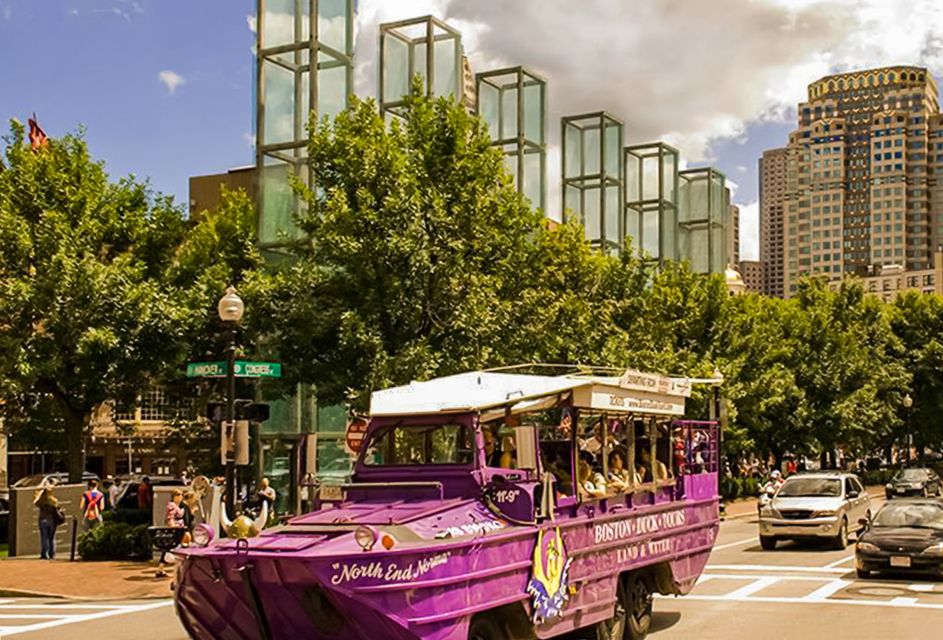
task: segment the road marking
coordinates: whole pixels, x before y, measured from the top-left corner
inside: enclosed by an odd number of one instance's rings
[[[778,565],[742,565],[738,564],[730,565],[716,565],[708,564],[705,569],[712,570],[757,571],[774,572],[802,572],[843,574],[848,572],[848,569],[824,567],[813,567]]]
[[[934,592],[934,587],[932,584],[918,583],[909,585],[909,589],[913,591],[922,592]]]
[[[924,609],[943,610],[943,604],[921,603],[912,598],[896,598],[892,600],[829,599],[809,601],[803,598],[785,597],[752,596],[739,598],[735,600],[723,595],[702,595],[691,594],[681,597],[684,600],[719,601],[735,601],[749,603],[766,603],[812,605],[840,605]],[[664,596],[656,595],[660,599],[675,598],[675,596]]]
[[[850,561],[855,559],[855,554],[850,556],[846,557],[832,563],[825,565],[825,568],[833,568],[846,563]]]
[[[753,582],[725,595],[723,599],[736,600],[740,600],[745,599],[749,596],[775,583],[779,582],[779,577],[766,576],[755,579]]]
[[[813,582],[817,583],[828,582],[835,579],[829,576],[809,576],[786,575],[782,576],[771,576],[783,581],[794,582],[792,581],[803,582]],[[707,577],[716,579],[739,580],[754,579],[758,576],[752,576],[748,574],[739,574],[733,573],[715,574],[702,574],[702,577]]]
[[[714,546],[712,551],[716,551],[734,547],[743,545],[752,542],[757,542],[756,535],[739,541],[722,545]]]
[[[814,601],[819,601],[824,600],[835,594],[835,593],[848,586],[853,583],[840,579],[836,579],[830,581],[804,597],[803,600]]]
[[[29,625],[10,627],[0,627],[0,637],[5,638],[9,636],[38,631],[65,625],[78,623],[131,613],[146,611],[172,605],[174,600],[162,600],[157,602],[140,605],[116,605],[111,609],[88,614],[65,614],[55,617],[56,619]],[[19,608],[27,609],[32,607],[24,603]],[[23,616],[32,618],[36,616]]]
[[[72,618],[81,616],[83,614],[61,614],[57,615],[49,614],[0,614],[0,619],[6,620],[9,619],[54,619],[56,620],[64,618]]]

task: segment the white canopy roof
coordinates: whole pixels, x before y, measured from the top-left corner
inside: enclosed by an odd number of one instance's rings
[[[573,392],[574,406],[615,412],[683,415],[684,398],[690,397],[690,380],[631,371],[625,372],[621,377],[573,374],[555,376],[480,371],[459,374],[373,392],[371,399],[371,416],[409,415],[440,413],[479,412],[499,407],[508,407],[515,413],[552,405],[560,394]]]

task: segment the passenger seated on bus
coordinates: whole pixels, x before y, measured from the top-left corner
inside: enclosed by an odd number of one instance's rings
[[[594,498],[605,497],[606,493],[606,484],[601,474],[593,472],[589,464],[585,460],[580,459],[577,466],[578,478],[578,489],[581,497],[589,497]]]
[[[517,459],[516,446],[513,437],[506,437],[502,439],[501,453],[499,465],[501,468],[512,469],[517,469]]]
[[[566,450],[558,450],[553,460],[547,468],[549,472],[553,474],[556,480],[557,489],[560,494],[568,496],[572,495],[572,479],[570,469],[570,462]]]
[[[640,450],[640,459],[641,463],[639,471],[642,474],[643,482],[648,482],[664,480],[669,477],[665,464],[659,460],[652,460],[650,452],[650,446],[643,446]]]
[[[497,446],[497,428],[493,426],[485,426],[483,429],[484,447],[486,456],[486,465],[489,467],[501,467],[501,452]]]
[[[614,451],[609,455],[608,474],[608,487],[615,492],[623,492],[627,490],[631,484],[629,472],[624,466],[623,459],[625,453]]]

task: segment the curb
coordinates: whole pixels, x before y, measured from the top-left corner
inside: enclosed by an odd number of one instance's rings
[[[25,590],[0,588],[0,597],[5,598],[42,598],[82,602],[99,602],[121,600],[161,600],[171,598],[173,594],[172,590],[168,588],[168,595],[164,596],[151,594],[143,595],[126,594],[122,595],[102,596],[103,595],[89,596],[48,593]]]

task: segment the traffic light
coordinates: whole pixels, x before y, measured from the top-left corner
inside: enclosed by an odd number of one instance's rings
[[[260,423],[268,420],[270,415],[269,406],[267,403],[257,403],[247,399],[239,399],[235,401],[235,420],[244,420],[254,423]],[[227,419],[227,406],[225,402],[207,402],[206,416],[212,423],[221,423]]]

